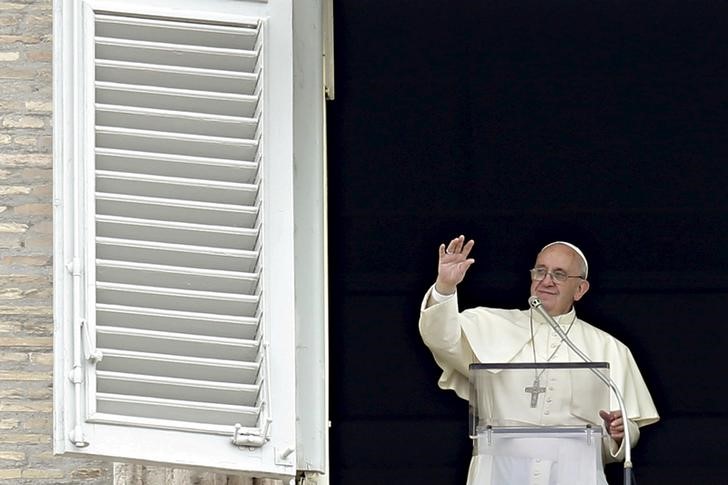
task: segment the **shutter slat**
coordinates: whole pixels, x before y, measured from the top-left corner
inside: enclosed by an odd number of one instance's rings
[[[96,123],[101,126],[112,126],[124,128],[135,128],[145,130],[227,137],[228,138],[240,138],[252,140],[256,139],[256,131],[259,121],[253,118],[217,115],[179,111],[97,104],[96,109]]]
[[[247,340],[226,338],[151,330],[103,326],[97,326],[97,344],[103,347],[144,352],[170,353],[174,355],[182,355],[196,357],[219,358],[229,360],[255,361],[258,357],[260,344],[253,340]]]
[[[243,228],[215,225],[210,225],[155,219],[146,219],[127,217],[98,215],[96,219],[96,236],[120,239],[130,239],[139,238],[142,233],[145,240],[199,246],[203,245],[236,249],[254,250],[258,235],[257,230],[253,228]]]
[[[218,359],[171,355],[158,353],[129,351],[100,347],[98,348],[103,354],[103,360],[97,363],[97,370],[188,379],[237,383],[244,384],[256,384],[260,365],[256,362],[243,362]]]
[[[128,18],[102,14],[96,16],[96,34],[101,36],[130,39],[163,42],[171,42],[181,44],[204,45],[215,47],[224,47],[239,46],[244,49],[253,50],[257,42],[258,34],[257,25],[238,25],[234,26],[217,24],[191,23],[182,21],[172,21],[150,18]]]
[[[156,197],[130,196],[119,194],[96,193],[97,212],[105,215],[138,218],[161,219],[198,224],[208,223],[214,225],[221,225],[233,227],[255,227],[258,214],[258,207],[243,206],[160,198]]]
[[[232,138],[147,130],[97,126],[96,133],[96,142],[98,147],[143,151],[194,156],[202,156],[228,159],[254,161],[258,148],[258,141],[241,138]]]
[[[243,93],[206,91],[200,89],[202,85],[198,84],[187,89],[122,83],[120,79],[114,79],[113,83],[97,81],[95,93],[97,103],[127,106],[135,106],[162,109],[170,109],[200,113],[206,113],[235,116],[254,117],[259,101],[258,96],[254,95],[255,86],[253,82],[245,83],[245,79],[238,79],[240,89]]]
[[[198,312],[188,312],[176,310],[167,310],[130,306],[107,304],[97,304],[96,321],[98,325],[138,327],[159,331],[198,334],[204,333],[209,336],[214,336],[247,339],[255,339],[258,331],[259,317],[220,315]]]
[[[151,196],[167,198],[174,197],[184,200],[251,206],[255,205],[258,192],[258,186],[254,184],[244,184],[220,181],[192,179],[142,174],[135,174],[97,170],[96,175],[96,188],[101,192],[131,195]]]
[[[178,421],[160,418],[146,418],[138,416],[126,416],[118,414],[111,414],[96,412],[88,420],[88,422],[110,424],[122,427],[129,427],[133,426],[138,427],[154,428],[175,431],[190,431],[208,434],[213,434],[229,436],[234,432],[234,426],[230,426],[229,424],[217,425],[202,422]],[[242,428],[255,431],[254,427]]]
[[[96,36],[95,43],[97,60],[109,60],[150,64],[162,66],[187,67],[216,70],[240,72],[250,72],[255,71],[259,56],[257,52],[248,50],[179,44],[120,39],[115,39]]]
[[[197,311],[227,315],[236,315],[255,316],[258,307],[259,297],[252,295],[201,291],[147,286],[97,282],[96,289],[98,302],[125,305],[135,304],[141,306],[164,309],[175,309],[185,311]]]
[[[258,282],[258,276],[253,273],[203,270],[191,268],[119,261],[98,260],[97,265],[97,280],[101,281],[137,285],[147,284],[153,286],[191,288],[208,291],[255,293]]]
[[[214,69],[196,68],[180,66],[168,66],[120,61],[105,61],[96,61],[95,73],[97,82],[111,82],[180,90],[212,91],[216,92],[243,95],[253,95],[258,84],[258,76],[254,73]]]
[[[97,411],[103,413],[138,416],[146,418],[167,419],[178,421],[204,422],[212,424],[223,425],[231,423],[239,423],[245,426],[254,426],[257,420],[260,409],[256,407],[201,403],[190,401],[155,398],[143,396],[128,396],[98,392],[97,397]]]
[[[174,173],[181,177],[194,178],[206,178],[210,180],[221,180],[242,183],[253,183],[257,177],[258,163],[254,162],[221,159],[205,157],[193,157],[181,155],[172,155],[126,150],[98,148],[96,152],[96,169],[135,173],[143,173],[153,175],[162,175],[170,173]]]
[[[97,256],[102,259],[166,265],[217,270],[228,270],[240,272],[252,272],[256,271],[258,259],[254,251],[236,250],[225,248],[211,248],[209,253],[198,253],[205,246],[176,245],[143,241],[127,240],[108,238],[97,238]]]
[[[97,376],[99,384],[97,389],[99,392],[123,395],[141,395],[159,398],[181,400],[190,400],[198,402],[209,402],[225,404],[240,405],[251,407],[255,406],[260,389],[260,385],[254,385],[219,382],[152,376],[140,374],[128,374],[115,372],[99,371]]]

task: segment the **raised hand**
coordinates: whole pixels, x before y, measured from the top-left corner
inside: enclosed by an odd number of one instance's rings
[[[447,245],[441,244],[439,248],[439,255],[438,274],[435,286],[436,290],[441,294],[446,295],[454,293],[458,284],[463,280],[468,268],[476,261],[472,258],[467,258],[474,245],[474,240],[465,241],[465,237],[462,235],[451,240]]]

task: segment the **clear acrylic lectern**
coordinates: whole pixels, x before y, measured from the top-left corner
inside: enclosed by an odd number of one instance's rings
[[[602,421],[598,411],[610,409],[610,391],[608,386],[609,364],[602,362],[584,363],[551,363],[471,364],[470,369],[470,433],[474,448],[468,485],[606,485],[602,460]]]

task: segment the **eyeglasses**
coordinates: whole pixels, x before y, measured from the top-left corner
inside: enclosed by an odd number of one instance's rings
[[[540,281],[544,280],[547,275],[550,275],[553,281],[560,283],[564,283],[570,278],[577,278],[584,279],[583,275],[569,275],[565,272],[561,270],[549,271],[546,268],[538,267],[530,270],[532,281]]]

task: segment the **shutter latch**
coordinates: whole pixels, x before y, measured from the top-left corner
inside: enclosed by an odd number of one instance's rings
[[[263,429],[259,430],[256,429],[255,432],[249,432],[243,431],[243,427],[238,423],[235,424],[235,431],[232,439],[232,443],[237,446],[254,447],[261,447],[269,441],[268,432],[269,427],[272,420],[269,417],[265,422]]]
[[[86,360],[87,360],[93,363],[99,362],[103,359],[103,355],[101,351],[97,350],[93,345],[90,338],[88,326],[85,319],[81,319],[81,331],[83,336],[85,347],[84,352]]]

